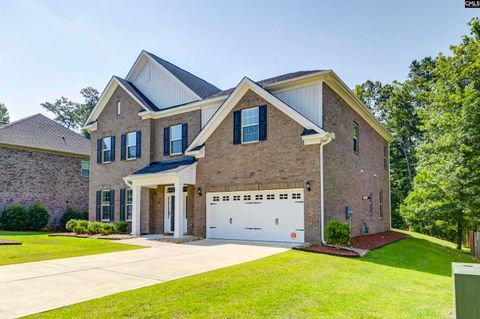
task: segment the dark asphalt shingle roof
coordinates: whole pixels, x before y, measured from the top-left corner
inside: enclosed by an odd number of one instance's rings
[[[304,136],[317,134],[319,133],[315,130],[313,129],[307,129],[305,127],[301,135],[302,136]]]
[[[81,135],[61,125],[41,114],[37,114],[8,124],[0,126],[0,144],[6,144],[39,149],[84,155],[90,156],[90,141]]]
[[[221,90],[212,84],[173,64],[167,61],[162,59],[155,55],[149,52],[145,51],[148,54],[156,61],[164,67],[177,78],[199,96],[203,99],[207,97],[217,93]]]
[[[133,173],[134,175],[143,174],[157,173],[165,171],[173,170],[181,166],[190,165],[196,162],[196,159],[193,157],[185,157],[177,159],[154,162],[150,163],[149,166],[143,168]]]
[[[123,84],[127,90],[145,105],[153,111],[159,111],[160,109],[143,94],[134,84],[124,79],[117,76],[113,77]]]
[[[311,70],[307,71],[300,71],[288,73],[273,77],[259,81],[256,81],[257,84],[263,88],[264,88],[269,85],[282,81],[287,80],[322,71],[323,70]],[[235,89],[237,87],[234,87],[229,89],[218,92],[210,96],[207,98],[211,98],[223,96],[231,94]]]

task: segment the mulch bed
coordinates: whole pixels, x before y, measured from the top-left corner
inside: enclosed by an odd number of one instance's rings
[[[355,248],[366,250],[370,250],[381,247],[394,242],[410,237],[409,235],[404,233],[392,231],[388,231],[380,233],[359,236],[352,238],[349,246]]]
[[[333,247],[328,246],[312,245],[313,246],[309,246],[300,248],[296,248],[296,249],[309,252],[325,254],[338,256],[351,257],[360,257],[360,255],[356,252],[345,249],[339,248],[341,249],[337,249]]]
[[[0,239],[0,245],[20,245],[23,243],[21,242],[11,240]]]

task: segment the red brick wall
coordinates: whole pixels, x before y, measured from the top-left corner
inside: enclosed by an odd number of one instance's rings
[[[63,214],[67,205],[86,211],[88,207],[88,185],[89,177],[81,177],[81,161],[89,158],[84,158],[30,150],[0,147],[0,161],[2,169],[0,176],[0,212],[7,204],[17,203],[28,205],[36,201],[43,203],[47,208],[51,216],[49,226],[55,226]]]

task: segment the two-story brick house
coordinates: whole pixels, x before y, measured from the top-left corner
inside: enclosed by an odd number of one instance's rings
[[[224,91],[184,70],[143,50],[125,79],[113,76],[87,121],[86,128],[92,133],[90,193],[90,219],[107,221],[130,220],[133,234],[161,233],[181,237],[188,234],[210,238],[275,241],[291,241],[291,233],[297,234],[296,242],[319,242],[324,240],[323,230],[327,221],[333,219],[350,222],[353,236],[368,232],[380,232],[390,229],[390,202],[388,145],[391,135],[332,70],[295,72],[256,82],[244,77],[235,88]]]

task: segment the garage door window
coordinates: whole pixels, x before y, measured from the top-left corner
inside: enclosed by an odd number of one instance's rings
[[[288,199],[288,194],[280,194],[280,199]]]
[[[299,193],[296,193],[292,194],[292,199],[301,199],[301,194]]]
[[[273,194],[267,194],[267,200],[274,200],[275,199],[275,195]]]
[[[233,200],[236,201],[238,201],[242,198],[238,195],[234,195],[236,196],[233,196]]]
[[[251,200],[251,195],[244,195],[244,200]]]
[[[228,196],[223,196],[222,200],[225,201],[229,201],[230,197]]]
[[[214,196],[213,199],[214,202],[218,202],[219,201],[219,197],[218,196]]]
[[[263,195],[259,194],[257,195],[255,195],[255,200],[263,200]]]

